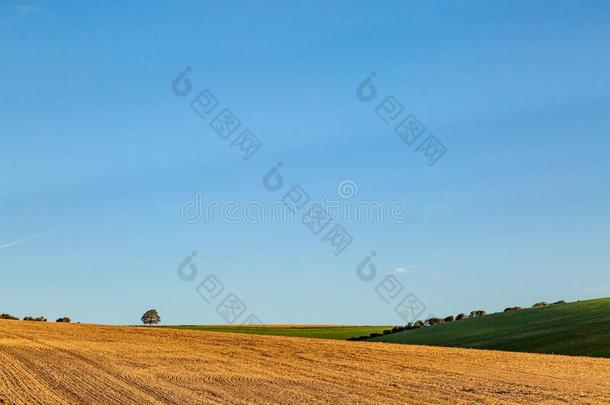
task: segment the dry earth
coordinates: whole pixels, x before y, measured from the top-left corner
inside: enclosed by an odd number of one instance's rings
[[[0,403],[30,404],[35,403],[139,403],[304,403],[369,403],[373,402],[394,403],[610,403],[610,359],[602,359],[357,342],[143,328],[8,321],[0,320]]]

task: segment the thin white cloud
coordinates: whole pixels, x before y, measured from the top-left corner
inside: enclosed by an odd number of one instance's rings
[[[17,12],[18,14],[23,15],[27,15],[40,14],[44,12],[45,11],[44,7],[37,5],[18,5],[13,7]]]
[[[447,272],[440,270],[434,266],[427,266],[419,266],[399,267],[392,270],[392,274],[410,274],[431,275],[435,275],[435,276],[448,274]]]
[[[415,271],[410,269],[406,269],[401,267],[393,270],[393,273],[396,274],[411,274],[415,273]]]
[[[0,245],[0,249],[2,249],[14,246],[30,241],[39,237],[43,235],[44,234],[40,233],[25,238],[20,240],[15,241],[2,245]]]

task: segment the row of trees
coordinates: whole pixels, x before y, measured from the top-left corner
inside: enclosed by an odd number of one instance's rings
[[[395,333],[416,329],[435,326],[436,325],[473,318],[482,317],[488,314],[482,310],[472,310],[469,315],[462,313],[458,314],[455,316],[448,316],[444,318],[433,317],[425,320],[426,321],[418,320],[413,323],[409,322],[406,326],[396,326],[391,329],[384,330],[383,333],[372,333],[369,335],[349,338],[346,340],[355,341],[360,341]],[[561,300],[550,304],[545,302],[539,302],[533,305],[532,308],[537,308],[552,305],[565,304],[565,301]],[[521,310],[523,307],[516,306],[507,308],[503,311],[505,312]]]
[[[346,340],[355,341],[360,341],[381,336],[415,329],[424,328],[451,322],[463,320],[472,317],[481,317],[486,315],[486,312],[482,310],[474,310],[468,315],[464,313],[461,313],[455,316],[448,316],[444,318],[433,317],[429,318],[424,321],[418,320],[414,322],[410,322],[404,326],[396,326],[391,329],[384,330],[383,333],[372,333],[368,335],[357,337],[349,338]]]
[[[30,316],[26,316],[22,319],[25,321],[28,321],[47,322],[47,319],[43,316],[34,317]],[[11,315],[10,314],[2,313],[4,314],[0,314],[0,319],[11,320],[19,320],[19,318]],[[66,317],[62,317],[58,319],[57,318],[56,322],[70,323],[71,322],[70,318]]]
[[[149,325],[158,324],[161,320],[161,319],[158,313],[155,309],[152,309],[147,311],[142,315],[141,320],[144,324]],[[47,322],[46,318],[42,316],[37,317],[27,316],[22,319],[25,321],[30,321]],[[19,320],[19,318],[8,314],[4,313],[0,315],[0,319],[13,320]],[[56,322],[61,323],[69,323],[71,322],[70,318],[66,317],[61,317],[56,320]]]
[[[43,322],[47,322],[47,319],[43,316],[35,317],[29,316],[27,316],[22,319],[25,321],[32,321]]]

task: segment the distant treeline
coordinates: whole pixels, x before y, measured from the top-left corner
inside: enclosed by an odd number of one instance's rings
[[[416,329],[430,327],[441,324],[473,318],[480,317],[487,315],[486,311],[480,310],[474,310],[469,313],[471,314],[460,313],[455,316],[449,316],[442,318],[433,317],[425,320],[426,321],[419,320],[411,322],[404,326],[396,326],[391,329],[384,330],[383,333],[371,333],[370,335],[348,338],[349,341],[361,341],[390,334]],[[561,300],[552,303],[542,302],[535,303],[531,308],[537,308],[552,305],[565,304],[565,301]],[[503,312],[517,311],[523,309],[522,307],[517,306],[505,308]]]
[[[30,316],[25,316],[23,319],[24,321],[28,321],[47,322],[47,319],[43,316],[34,317]],[[0,314],[0,319],[11,320],[19,320],[19,318],[11,315],[10,314],[2,313],[4,314]],[[70,323],[71,322],[70,318],[66,317],[61,317],[56,320],[56,322],[66,323]]]

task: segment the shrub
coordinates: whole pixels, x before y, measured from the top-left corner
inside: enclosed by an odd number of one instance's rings
[[[30,316],[27,316],[22,319],[25,321],[34,321],[43,322],[47,322],[47,320],[45,317],[41,316],[35,318]]]
[[[547,302],[538,302],[533,305],[533,308],[543,307],[549,305]]]
[[[424,324],[421,320],[417,320],[413,325],[413,328],[420,328],[424,326]]]
[[[466,319],[469,317],[466,314],[462,313],[461,313],[457,315],[455,319],[457,320],[461,320]]]
[[[365,340],[369,338],[368,334],[367,336],[351,337],[346,340],[350,341],[361,341]]]
[[[383,334],[379,333],[371,333],[369,337],[372,338],[383,336]]]
[[[453,322],[455,320],[454,316],[449,316],[445,318],[444,317],[444,322]]]
[[[16,320],[20,319],[9,314],[4,313],[0,315],[0,319],[11,320]]]
[[[392,328],[391,333],[396,333],[404,331],[407,328],[403,326],[396,326]]]
[[[522,307],[516,306],[514,307],[509,307],[504,309],[504,312],[517,311],[522,309]]]
[[[387,335],[393,333],[393,331],[389,329],[385,329],[387,330],[383,330],[383,335]]]
[[[432,326],[444,323],[443,319],[442,319],[434,317],[432,318],[430,318],[425,321],[425,324],[429,326]]]
[[[66,317],[61,317],[63,318],[58,318],[56,321],[56,322],[61,323],[69,323],[71,322],[70,318]]]
[[[550,305],[556,305],[563,304],[567,303],[563,300],[559,300],[559,301],[554,302]]]
[[[486,312],[482,310],[473,310],[475,311],[471,311],[470,316],[473,317],[481,317],[486,315]]]

